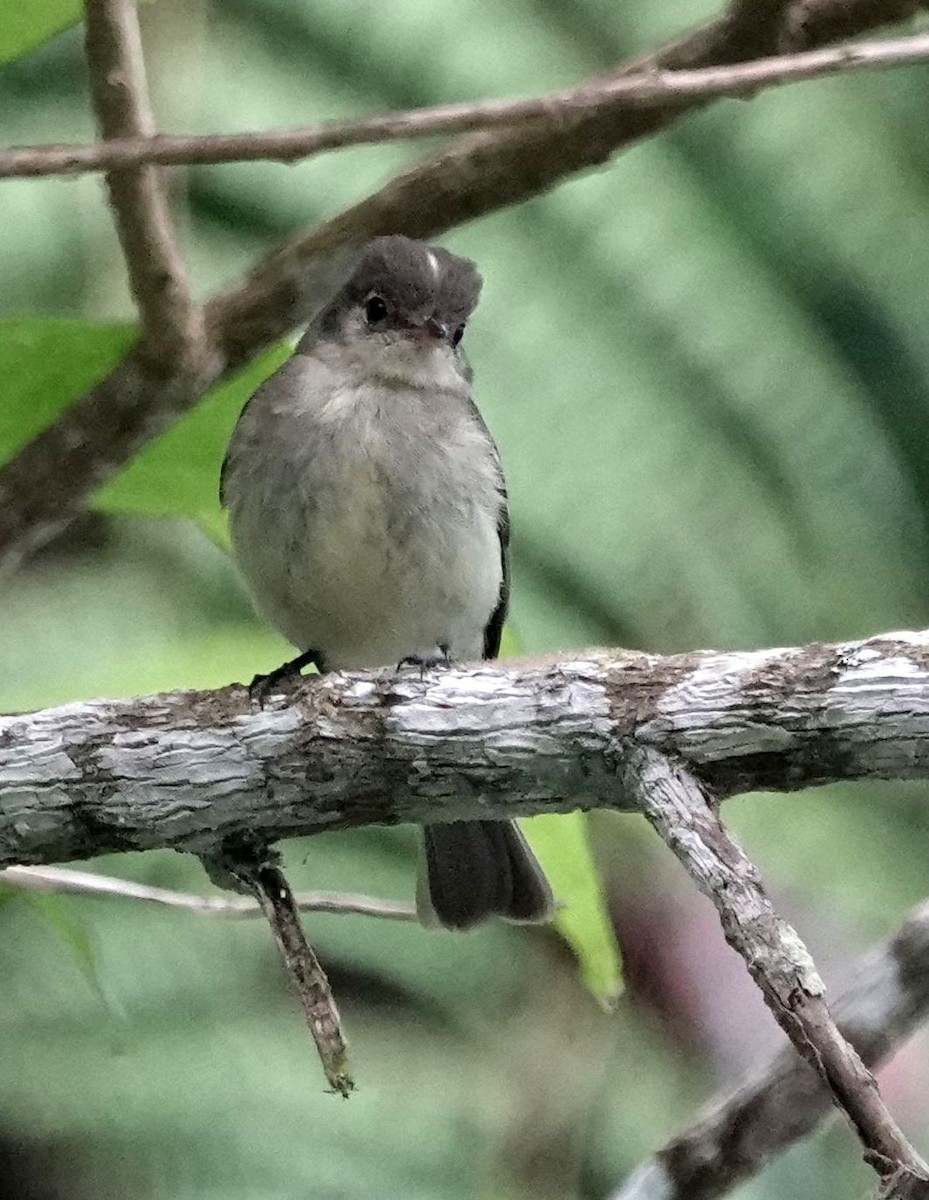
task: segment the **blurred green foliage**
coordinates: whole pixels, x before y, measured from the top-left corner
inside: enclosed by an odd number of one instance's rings
[[[511,485],[515,579],[511,639],[527,652],[603,642],[659,650],[848,638],[929,621],[929,328],[922,309],[929,264],[925,70],[827,81],[712,107],[553,194],[455,231],[444,241],[480,262],[486,293],[467,337],[482,408],[499,444]],[[354,917],[307,920],[342,1002],[360,1091],[345,1105],[320,1092],[318,1068],[264,928],[93,900],[59,900],[53,924],[22,896],[0,895],[0,1145],[38,1153],[49,1196],[175,1200],[601,1197],[710,1093],[775,1044],[770,1024],[705,906],[636,820],[598,818],[592,840],[628,956],[631,994],[608,1016],[578,984],[573,956],[553,934],[497,927],[459,938]],[[158,0],[143,11],[150,80],[164,128],[191,131],[258,128],[396,107],[565,86],[716,13],[710,2],[614,5],[604,0],[373,4],[368,0]],[[242,399],[277,360],[273,354],[219,390],[104,488],[91,517],[5,586],[0,642],[0,707],[9,710],[91,696],[221,684],[272,667],[288,649],[254,619],[223,551],[214,493],[223,443]],[[116,358],[131,338],[132,313],[99,179],[4,182],[0,250],[0,457],[9,453]],[[890,929],[924,888],[927,789],[886,785],[734,801],[726,811],[836,988],[852,953]],[[198,293],[230,280],[277,237],[359,198],[423,150],[411,144],[359,149],[285,169],[271,163],[201,168],[171,177]],[[78,6],[36,1],[0,13],[0,107],[4,143],[93,137],[77,30],[39,46]],[[368,830],[286,846],[293,884],[409,896],[415,861],[412,832]],[[737,1194],[744,1199],[852,1194],[869,1186],[849,1137],[838,1128],[793,1152]],[[96,862],[91,867],[183,889],[207,887],[197,863],[156,854]],[[887,1076],[892,1103],[925,1150],[925,1069],[912,1055]],[[585,854],[586,824],[579,818],[557,828],[529,823],[539,847],[570,839]],[[564,884],[580,895],[589,873]]]
[[[81,13],[80,0],[32,0],[31,4],[7,8],[0,23],[0,63],[14,59],[31,50],[53,35],[67,28],[80,19]]]

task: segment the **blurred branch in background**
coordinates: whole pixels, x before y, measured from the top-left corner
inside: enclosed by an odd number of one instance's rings
[[[733,48],[735,59],[772,54],[782,49],[798,49],[792,42],[788,26],[788,13],[794,6],[793,0],[730,0],[727,16],[730,42]],[[746,49],[741,53],[738,48],[741,41]]]
[[[195,403],[213,383],[252,358],[309,316],[325,290],[315,273],[332,255],[384,232],[430,237],[457,224],[538,194],[574,172],[603,163],[618,149],[665,126],[706,99],[702,95],[686,104],[679,99],[656,108],[629,110],[622,99],[572,121],[471,135],[404,173],[355,206],[280,245],[254,267],[240,283],[214,297],[205,308],[207,347],[190,369],[158,378],[140,364],[138,348],[0,470],[0,565],[10,568],[60,530],[93,492],[149,440]],[[783,34],[773,38],[772,8],[757,24],[754,37],[742,2],[727,15],[691,35],[609,73],[609,79],[650,72],[715,66],[768,53],[774,44],[790,43],[793,29],[806,46],[829,40],[835,27],[846,37],[914,12],[919,5],[881,2],[847,4],[842,0],[798,0],[783,12]]]
[[[111,171],[107,176],[110,203],[141,325],[140,338],[115,370],[0,470],[0,499],[17,510],[6,530],[9,537],[7,566],[15,566],[31,551],[46,543],[77,512],[81,497],[87,497],[188,406],[189,396],[201,394],[216,377],[218,362],[206,343],[202,310],[193,301],[181,253],[170,220],[166,195],[155,167]],[[85,46],[95,115],[103,138],[148,135],[155,129],[148,93],[135,0],[85,0]]]
[[[290,163],[328,151],[381,142],[530,125],[539,133],[548,126],[565,131],[575,122],[608,109],[665,107],[677,101],[733,97],[746,99],[765,89],[845,73],[913,65],[929,61],[929,34],[869,43],[850,43],[831,48],[763,58],[755,61],[689,71],[653,69],[592,83],[537,98],[469,102],[434,106],[354,120],[326,122],[297,129],[189,136],[142,134],[111,138],[104,144],[13,147],[0,150],[0,179],[72,175],[146,165],[197,165],[257,161]]]
[[[203,337],[202,315],[193,300],[184,263],[170,219],[167,196],[158,171],[144,167],[132,170],[113,170],[106,175],[109,197],[133,295],[142,322],[140,352],[151,366],[172,373],[185,368],[187,356],[200,354]],[[150,137],[155,131],[155,119],[151,110],[135,0],[85,0],[85,43],[92,97],[99,129],[104,139]]]
[[[763,1168],[769,1159],[809,1133],[834,1111],[829,1091],[794,1050],[786,1050],[732,1094],[714,1101],[692,1127],[673,1139],[646,1162],[615,1192],[611,1200],[715,1200]],[[924,904],[911,912],[896,935],[852,964],[853,984],[830,1005],[840,1029],[870,1067],[889,1057],[925,1019],[929,1008],[929,905]]]
[[[23,889],[80,895],[109,896],[118,899],[137,900],[200,915],[239,918],[248,918],[263,915],[257,900],[244,897],[206,895],[182,892],[144,884],[131,880],[60,867],[13,866],[0,870],[0,883]],[[386,900],[371,896],[324,891],[295,894],[294,899],[298,911],[334,914],[347,913],[391,920],[413,921],[417,919],[414,905],[400,901]]]
[[[829,0],[802,0],[789,5],[785,13],[785,36],[790,44],[799,46],[819,43],[857,35],[871,22],[888,23],[905,20],[926,6],[924,0],[846,0],[842,3],[833,3]]]

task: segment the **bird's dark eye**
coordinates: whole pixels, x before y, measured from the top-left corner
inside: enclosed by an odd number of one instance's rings
[[[366,300],[365,305],[365,313],[366,319],[369,324],[375,324],[385,319],[388,314],[388,308],[384,299],[378,295],[373,295]]]
[[[457,346],[460,342],[465,331],[465,325],[463,324],[454,329],[451,340],[453,346]]]

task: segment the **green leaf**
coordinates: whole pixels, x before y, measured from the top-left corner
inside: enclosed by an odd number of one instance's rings
[[[82,8],[80,0],[25,0],[25,3],[8,3],[0,14],[0,63],[16,58],[30,51],[57,33],[81,20]]]
[[[103,324],[77,320],[31,318],[0,320],[0,377],[3,381],[3,404],[0,408],[0,459],[4,460],[51,422],[63,408],[104,375],[116,363],[132,342],[135,327],[124,324]]]
[[[141,452],[131,464],[104,487],[95,499],[95,504],[104,510],[146,515],[181,515],[197,519],[215,540],[225,546],[225,520],[218,504],[219,474],[223,457],[232,429],[245,402],[261,382],[289,356],[292,348],[283,342],[264,354],[230,379],[211,389],[199,404]]]
[[[0,15],[0,64],[27,54],[55,35],[80,22],[83,14],[82,0],[23,0],[22,4],[8,3]]]
[[[58,936],[71,954],[74,962],[112,1021],[122,1024],[126,1021],[126,1015],[120,1004],[104,985],[92,932],[87,923],[78,915],[73,901],[58,895],[36,891],[22,890],[19,894],[22,900],[29,905]]]
[[[621,957],[605,903],[602,885],[589,847],[587,815],[578,811],[566,814],[541,815],[520,823],[550,880],[557,900],[561,906],[553,923],[577,956],[583,983],[605,1009],[611,1010],[622,991]]]
[[[239,411],[260,382],[290,354],[290,347],[281,343],[230,379],[212,389],[201,403],[144,450],[95,497],[94,503],[105,510],[150,515],[181,515],[197,519],[218,543],[225,545],[225,523],[218,504],[218,478],[224,450]],[[62,410],[111,369],[130,346],[135,333],[135,326],[37,318],[0,320],[0,376],[4,381],[4,404],[0,413],[0,459],[6,459],[56,418]]]

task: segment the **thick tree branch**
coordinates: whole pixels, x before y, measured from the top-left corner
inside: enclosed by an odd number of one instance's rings
[[[929,776],[929,632],[886,635],[863,642],[744,653],[659,656],[599,653],[568,661],[501,667],[488,664],[427,675],[389,672],[313,677],[261,710],[238,685],[212,693],[178,693],[125,702],[97,701],[0,719],[0,863],[43,862],[116,850],[168,846],[220,861],[252,890],[274,930],[334,1087],[345,1093],[350,1086],[336,1011],[323,974],[296,920],[296,906],[273,860],[239,855],[236,845],[263,846],[286,835],[378,822],[446,820],[606,806],[643,811],[718,906],[726,936],[743,955],[777,1018],[829,1086],[858,1132],[891,1197],[926,1179],[925,1166],[896,1127],[865,1068],[832,1024],[816,970],[796,934],[773,914],[752,866],[723,828],[703,792],[796,787],[838,779]]]
[[[715,1200],[760,1170],[771,1157],[811,1132],[820,1121],[834,1112],[829,1092],[807,1064],[790,1047],[735,1092],[712,1103],[691,1128],[675,1138],[639,1167],[611,1200]],[[875,1066],[890,1056],[929,1015],[929,903],[913,910],[895,936],[854,963],[847,976],[855,982],[831,1005],[839,1026],[868,1066]]]
[[[172,373],[182,370],[188,356],[198,354],[203,336],[202,317],[192,298],[182,257],[170,221],[166,196],[158,172],[149,166],[130,170],[111,170],[106,178],[119,239],[128,270],[131,289],[142,320],[142,350],[153,366]],[[150,105],[135,0],[85,0],[85,43],[93,106],[103,139],[148,138],[156,132]]]
[[[209,342],[222,351],[183,377],[171,376],[162,386],[139,370],[133,354],[0,470],[0,566],[8,568],[63,527],[96,487],[133,456],[143,444],[198,400],[209,386],[308,318],[321,297],[312,277],[333,256],[378,234],[398,232],[427,238],[473,218],[534,196],[575,172],[604,163],[615,151],[667,125],[704,98],[652,108],[624,109],[620,100],[562,128],[535,121],[524,128],[470,135],[400,175],[379,192],[341,214],[281,244],[234,286],[213,298],[205,311]],[[763,21],[756,44],[747,35],[740,4],[727,16],[613,72],[610,79],[657,70],[687,70],[749,58],[769,51],[770,28]],[[802,22],[792,7],[797,40],[810,47],[827,41],[836,22],[845,38],[914,13],[920,5],[895,1],[804,0]],[[115,419],[109,410],[119,401]]]
[[[357,120],[330,121],[296,129],[196,136],[156,135],[118,137],[102,145],[43,145],[0,149],[0,178],[70,175],[150,164],[185,165],[254,161],[294,162],[323,152],[359,145],[536,124],[536,136],[549,136],[549,129],[564,132],[574,122],[608,109],[615,112],[628,108],[666,107],[674,102],[750,95],[763,89],[843,73],[919,64],[929,60],[929,34],[869,43],[858,43],[693,70],[655,70],[611,78],[537,98],[459,103],[395,112]],[[758,35],[758,23],[745,18],[739,32],[742,39]],[[783,3],[768,6],[782,10]]]
[[[110,852],[165,847],[207,854],[246,830],[264,841],[352,826],[515,815],[598,807],[636,811],[642,803],[624,783],[629,748],[646,747],[681,762],[716,796],[751,790],[795,789],[837,780],[929,777],[929,631],[891,634],[863,642],[741,653],[659,656],[601,652],[558,662],[479,665],[425,675],[389,672],[308,677],[289,698],[278,697],[259,710],[239,685],[212,692],[171,693],[126,701],[99,700],[0,718],[0,864],[53,863]]]
[[[741,956],[779,1024],[803,1058],[818,1073],[855,1130],[865,1150],[865,1158],[883,1180],[917,1179],[929,1190],[929,1168],[912,1147],[886,1107],[871,1074],[836,1025],[824,999],[825,988],[806,949],[795,930],[777,916],[762,887],[757,870],[720,821],[711,799],[690,772],[650,748],[635,747],[626,752],[624,778],[648,820],[684,865],[696,884],[716,905],[727,941]]]

